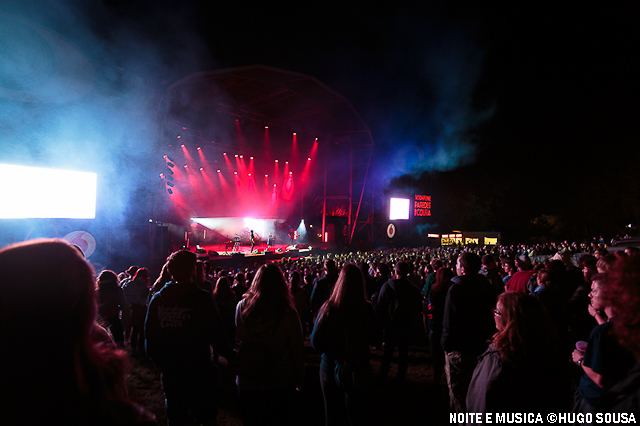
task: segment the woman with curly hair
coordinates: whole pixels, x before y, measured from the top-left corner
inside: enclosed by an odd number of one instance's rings
[[[118,425],[155,424],[155,417],[129,400],[125,380],[127,360],[125,353],[95,340],[97,306],[96,301],[96,284],[93,268],[76,248],[62,239],[31,240],[0,250],[0,342],[0,362],[3,367],[0,372],[0,408],[3,424],[37,425],[46,424],[87,425]]]
[[[291,402],[295,397],[296,388],[301,386],[304,374],[304,343],[300,320],[281,269],[275,263],[260,266],[251,285],[236,308],[236,338],[239,342],[237,372],[237,382],[240,398],[243,422],[246,426],[282,424],[282,425],[295,424],[291,406]]]
[[[506,292],[499,296],[494,313],[495,322],[498,332],[494,335],[488,348],[480,357],[472,378],[467,396],[467,406],[468,412],[484,413],[489,412],[501,412],[538,413],[566,411],[570,403],[567,375],[564,370],[560,348],[560,342],[548,313],[538,300],[524,293]]]
[[[612,329],[614,335],[620,344],[631,352],[635,358],[636,364],[626,375],[623,379],[608,389],[608,400],[605,406],[606,411],[617,413],[636,413],[636,422],[640,411],[640,254],[632,254],[631,256],[618,260],[610,267],[606,286],[603,293],[603,297],[609,304],[612,315],[615,319]]]
[[[572,354],[572,360],[579,368],[582,374],[575,396],[573,412],[578,413],[596,413],[604,410],[608,400],[608,389],[616,383],[626,377],[628,371],[634,366],[634,358],[626,349],[619,344],[612,331],[618,320],[614,315],[611,301],[604,297],[608,285],[609,277],[603,274],[593,275],[591,286],[589,312],[596,320],[598,325],[594,327],[590,334],[586,348],[575,349]]]

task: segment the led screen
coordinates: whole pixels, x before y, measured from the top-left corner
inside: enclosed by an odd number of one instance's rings
[[[0,164],[0,174],[3,182],[0,186],[0,219],[29,218],[74,218],[91,219],[95,218],[96,202],[97,174],[93,173]]]
[[[390,213],[389,220],[408,220],[410,212],[410,200],[402,198],[390,198]]]

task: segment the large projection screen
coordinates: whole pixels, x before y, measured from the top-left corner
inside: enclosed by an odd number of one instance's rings
[[[0,164],[0,174],[3,178],[4,183],[0,185],[0,219],[43,218],[94,219],[96,210],[97,174],[93,173]]]
[[[410,200],[405,198],[390,198],[390,209],[389,220],[409,220],[410,204]]]

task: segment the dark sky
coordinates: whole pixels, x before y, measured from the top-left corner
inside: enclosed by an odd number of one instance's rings
[[[524,238],[537,232],[577,238],[598,233],[609,233],[638,218],[637,197],[629,183],[637,180],[638,142],[638,68],[633,59],[640,50],[638,13],[632,5],[569,1],[544,3],[534,2],[403,2],[393,5],[383,2],[312,8],[307,5],[277,9],[264,5],[245,12],[243,7],[229,7],[217,14],[215,7],[201,7],[196,28],[203,36],[220,68],[260,63],[313,75],[349,99],[370,127],[379,150],[377,171],[397,177],[389,186],[424,188],[450,202],[441,204],[440,226],[504,230]],[[542,215],[554,216],[562,222],[561,228],[531,229],[531,220]],[[485,217],[451,219],[462,208]]]
[[[28,1],[5,1],[0,12],[22,15],[63,35],[86,53],[97,67],[115,67],[173,81],[197,71],[261,64],[313,76],[348,99],[370,128],[377,148],[373,177],[385,190],[418,189],[441,197],[435,220],[442,228],[496,229],[522,237],[551,230],[530,228],[530,221],[545,214],[562,218],[563,231],[555,234],[577,237],[587,234],[613,231],[624,222],[640,219],[636,200],[640,194],[631,183],[638,181],[638,68],[634,60],[640,50],[638,13],[631,2],[610,3],[594,2],[381,2],[241,2],[148,0],[144,1]]]

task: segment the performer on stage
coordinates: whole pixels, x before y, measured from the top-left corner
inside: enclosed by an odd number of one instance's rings
[[[250,237],[251,249],[251,253],[253,253],[255,242],[255,236],[253,230],[250,230]]]
[[[269,249],[270,248],[273,246],[274,239],[274,235],[271,233],[269,233],[267,241],[267,245]]]

